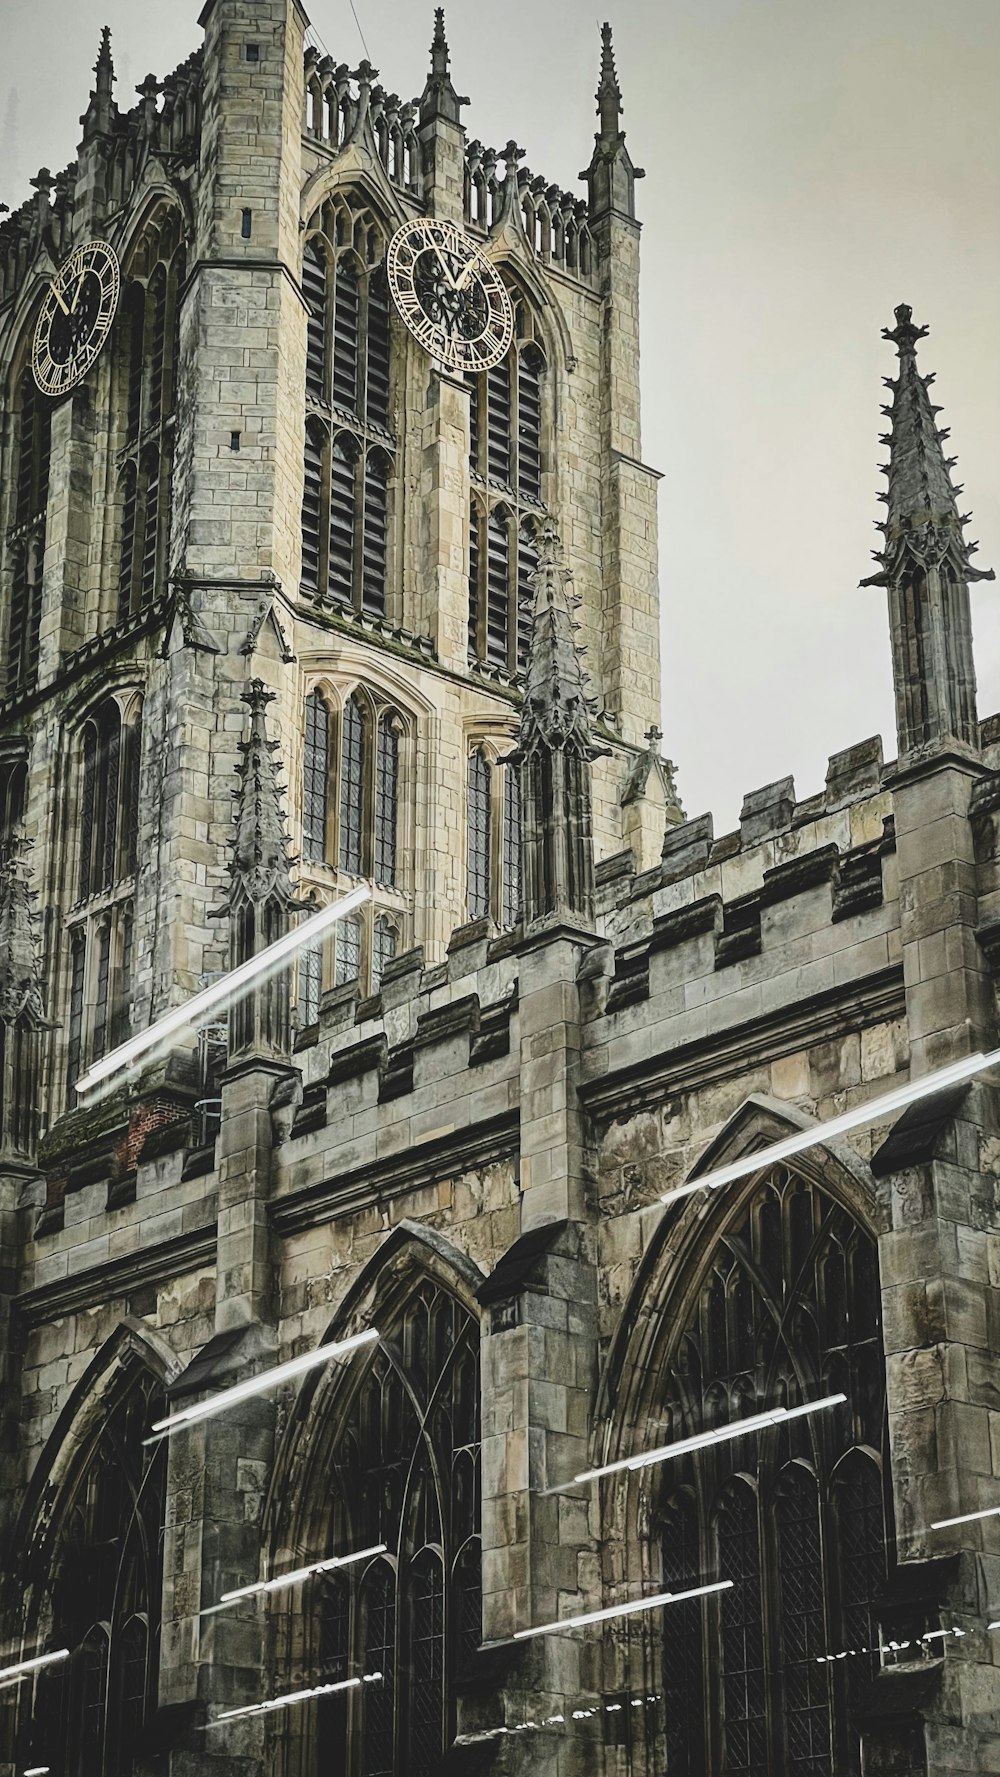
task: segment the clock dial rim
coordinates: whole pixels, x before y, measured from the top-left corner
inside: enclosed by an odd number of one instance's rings
[[[121,285],[120,263],[114,249],[108,242],[95,238],[76,247],[49,282],[36,323],[33,337],[31,358],[34,381],[42,394],[56,399],[78,385],[88,373],[106,343],[117,311]],[[64,359],[58,362],[52,350],[52,329],[56,318],[62,316],[66,302],[81,298],[87,275],[96,277],[98,285],[97,311],[81,345],[74,341]]]
[[[433,356],[451,368],[477,372],[491,368],[507,354],[514,338],[514,316],[512,300],[494,264],[471,237],[449,219],[422,217],[403,223],[391,238],[386,253],[386,272],[395,306],[412,336]],[[452,275],[476,281],[486,316],[482,329],[473,339],[457,338],[429,316],[417,291],[417,261],[438,249],[463,263],[462,270]]]

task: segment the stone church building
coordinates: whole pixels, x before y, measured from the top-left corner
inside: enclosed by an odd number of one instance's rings
[[[597,133],[579,196],[467,134],[439,12],[423,92],[410,103],[324,52],[296,0],[207,0],[202,47],[128,106],[104,31],[76,160],[0,223],[0,1777],[871,1777],[963,1777],[1000,1770],[1000,1529],[995,1518],[931,1528],[1000,1502],[999,1143],[988,1074],[718,1189],[661,1201],[674,1187],[993,1043],[1000,944],[1000,719],[978,719],[967,584],[977,576],[908,308],[887,332],[886,508],[872,598],[887,597],[899,757],[870,738],[831,756],[823,790],[800,801],[790,777],[747,793],[736,832],[684,817],[661,740],[655,472],[641,459],[636,188],[609,28],[602,34]],[[422,216],[450,221],[493,260],[514,311],[510,349],[482,374],[447,369],[406,331],[385,271],[387,242]],[[94,1094],[75,1090],[95,1061],[359,882],[372,896],[279,977]],[[121,289],[103,350],[64,395],[40,392],[31,342],[59,268],[89,240],[114,249]],[[158,1440],[153,1423],[289,1358],[375,1327],[378,1341]],[[727,1421],[838,1393],[836,1408],[598,1481],[573,1477]],[[528,1639],[517,1631],[721,1582],[728,1588]],[[228,1605],[222,1595],[344,1555],[359,1558]],[[65,1650],[65,1657],[3,1679],[11,1664]]]

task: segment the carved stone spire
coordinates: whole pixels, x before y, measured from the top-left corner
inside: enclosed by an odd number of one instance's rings
[[[461,106],[469,104],[468,98],[457,95],[450,76],[450,53],[445,32],[444,8],[436,7],[434,17],[434,29],[431,50],[431,67],[419,105],[419,115],[421,124],[435,118],[443,119],[455,123],[459,123]]]
[[[622,96],[617,74],[610,22],[602,24],[602,48],[600,77],[596,97],[600,127],[595,136],[595,145],[590,167],[579,175],[589,183],[589,213],[593,219],[613,210],[634,218],[634,181],[645,176],[644,170],[633,165],[625,141],[625,134],[621,126]]]
[[[0,1022],[11,1029],[36,1030],[48,1027],[42,996],[38,936],[38,917],[33,905],[38,895],[31,887],[31,874],[28,859],[31,843],[20,829],[15,831],[6,854],[0,858]]]
[[[526,930],[538,925],[568,923],[589,928],[593,921],[594,873],[590,763],[605,750],[594,745],[589,717],[595,703],[589,697],[568,589],[572,577],[564,565],[558,533],[549,519],[540,534],[538,564],[532,577],[534,611],[517,748],[511,759],[520,764],[522,839],[523,920]]]
[[[240,780],[236,800],[234,857],[229,867],[231,881],[225,905],[229,910],[248,903],[259,905],[271,901],[285,911],[297,910],[301,904],[296,900],[290,878],[290,863],[281,792],[274,756],[279,743],[267,738],[265,708],[276,699],[260,679],[252,679],[241,696],[250,709],[250,739],[238,743],[242,758],[237,768]]]
[[[80,121],[83,126],[85,142],[95,135],[110,133],[115,109],[112,94],[115,75],[111,47],[111,28],[106,25],[102,29],[100,46],[94,69],[96,80],[95,88],[91,91],[89,104]]]
[[[267,738],[265,711],[274,698],[260,679],[251,679],[241,697],[250,709],[250,738],[238,744],[242,757],[237,769],[240,781],[236,796],[234,855],[229,865],[230,885],[223,905],[211,911],[211,917],[230,916],[230,962],[234,968],[258,954],[288,930],[289,916],[309,906],[296,898],[292,886],[282,796],[274,756],[278,743]],[[230,1020],[230,1057],[248,1053],[283,1053],[289,1045],[288,967],[261,982],[231,1009]]]
[[[978,739],[974,667],[968,582],[994,578],[993,570],[977,570],[970,561],[978,546],[962,535],[970,515],[958,513],[957,496],[963,489],[953,485],[950,472],[956,459],[944,457],[943,446],[949,431],[935,424],[939,410],[927,394],[935,375],[920,376],[916,364],[916,344],[929,330],[913,325],[911,308],[904,304],[895,309],[896,327],[883,330],[883,337],[897,345],[899,377],[883,379],[893,393],[892,404],[881,409],[891,421],[891,430],[880,439],[889,449],[887,493],[878,496],[887,506],[883,550],[873,552],[881,568],[860,584],[886,587],[889,596],[899,752],[952,738],[975,747]]]

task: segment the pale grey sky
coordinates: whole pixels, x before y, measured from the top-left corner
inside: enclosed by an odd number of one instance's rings
[[[894,352],[879,336],[901,300],[933,329],[920,354],[936,380],[983,566],[1000,566],[998,294],[1000,290],[1000,0],[618,0],[604,0],[593,13],[565,0],[507,0],[503,8],[451,0],[446,19],[458,91],[470,94],[469,132],[498,146],[515,134],[533,171],[568,186],[590,157],[601,16],[612,17],[630,148],[648,176],[637,192],[643,231],[644,457],[660,470],[665,748],[674,759],[687,813],[715,812],[717,833],[734,824],[744,791],[793,771],[800,796],[820,788],[828,754],[879,730],[895,753],[885,593],[857,588],[876,538],[881,376],[893,373]],[[0,196],[15,206],[41,163],[57,170],[74,155],[101,24],[111,23],[121,105],[149,69],[162,76],[200,42],[196,0],[151,7],[120,0],[6,0],[0,99]],[[414,96],[422,87],[432,20],[432,0],[354,0],[371,57],[389,88]],[[1000,586],[974,590],[981,715],[1000,709]],[[309,14],[336,60],[363,53],[349,0],[315,0]]]

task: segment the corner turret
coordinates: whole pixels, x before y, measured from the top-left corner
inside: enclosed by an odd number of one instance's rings
[[[590,218],[595,219],[611,210],[631,218],[635,216],[634,183],[645,176],[643,169],[634,166],[625,143],[625,132],[621,127],[622,97],[615,63],[611,25],[606,21],[602,26],[602,49],[600,78],[596,96],[600,127],[595,136],[595,145],[589,167],[579,175],[588,182]]]

